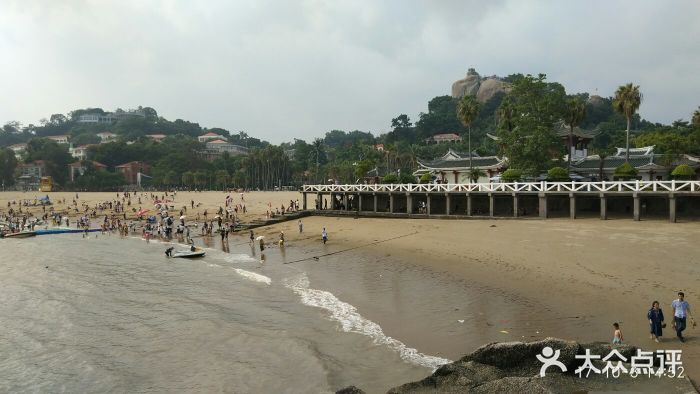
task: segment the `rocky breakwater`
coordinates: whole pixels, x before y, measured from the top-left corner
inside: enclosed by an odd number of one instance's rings
[[[426,393],[577,393],[622,391],[630,393],[697,393],[692,383],[687,377],[681,378],[666,376],[648,376],[642,373],[634,377],[630,374],[632,357],[638,355],[638,348],[628,345],[612,346],[606,343],[580,343],[553,338],[548,338],[540,341],[527,343],[521,342],[493,343],[483,346],[472,353],[455,362],[441,366],[431,375],[420,381],[405,384],[389,390],[388,394]],[[584,360],[575,356],[585,355],[588,349],[591,355],[601,356],[591,364],[601,373],[592,371],[587,378],[584,370],[581,378],[575,371],[584,364]],[[539,376],[543,365],[541,358],[553,359],[553,356],[566,371],[556,365],[550,365],[545,371],[545,377]],[[339,393],[354,394],[363,393],[360,389],[352,387],[338,391]],[[610,367],[623,367],[615,378]],[[614,350],[618,351],[607,361],[602,361]],[[653,359],[658,370],[659,359]],[[603,373],[607,365],[608,374]]]

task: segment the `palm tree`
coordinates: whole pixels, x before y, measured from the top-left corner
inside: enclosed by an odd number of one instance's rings
[[[459,102],[457,110],[457,115],[459,119],[468,130],[469,163],[470,171],[473,171],[472,160],[471,135],[471,125],[479,113],[479,104],[474,97],[466,95]]]
[[[320,154],[322,153],[323,149],[323,140],[319,138],[315,138],[317,139],[314,139],[311,145],[312,145],[312,152],[314,153],[316,165],[316,182],[318,185],[318,177],[320,161]]]
[[[627,120],[626,139],[626,162],[629,162],[629,145],[631,121],[633,116],[638,109],[642,101],[642,95],[639,90],[639,86],[629,83],[619,87],[615,93],[612,104],[614,109],[625,116]]]
[[[497,115],[500,125],[510,132],[514,131],[513,130],[513,115],[514,111],[512,102],[506,98],[502,103],[497,110]]]
[[[694,111],[691,122],[693,126],[700,126],[700,107],[698,107],[698,109]]]
[[[567,103],[566,114],[566,122],[569,126],[569,144],[568,161],[568,171],[571,172],[572,151],[573,141],[573,131],[575,127],[579,126],[582,122],[585,116],[585,104],[582,100],[576,99],[572,99]]]

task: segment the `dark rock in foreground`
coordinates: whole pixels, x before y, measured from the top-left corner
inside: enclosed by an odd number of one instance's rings
[[[389,394],[426,393],[478,393],[482,394],[501,393],[574,393],[623,391],[627,393],[697,393],[689,379],[641,375],[634,378],[623,372],[616,378],[603,374],[591,373],[589,377],[580,377],[573,372],[584,362],[580,359],[576,359],[576,355],[583,355],[588,348],[591,354],[606,357],[614,348],[628,361],[622,364],[629,372],[631,356],[637,354],[637,348],[629,345],[612,346],[606,343],[596,343],[580,344],[576,342],[552,338],[548,338],[541,341],[526,343],[521,342],[493,343],[483,346],[472,353],[455,362],[441,366],[430,376],[420,381],[405,384],[389,390]],[[549,367],[544,378],[538,375],[543,364],[538,360],[537,355],[542,355],[546,346],[560,351],[558,359],[566,368],[567,372],[561,372],[557,367]],[[358,390],[337,392],[357,394],[363,392],[352,386],[344,390]],[[595,367],[602,370],[607,363],[598,360],[593,362]],[[616,366],[619,359],[611,358]]]

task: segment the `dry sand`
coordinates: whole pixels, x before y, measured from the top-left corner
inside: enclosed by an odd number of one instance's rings
[[[319,243],[321,227],[327,226],[331,240],[324,251],[349,254],[365,253],[398,258],[436,272],[445,273],[470,285],[500,291],[507,298],[527,300],[534,307],[521,313],[530,320],[549,315],[564,317],[535,335],[529,331],[527,338],[557,336],[583,341],[610,341],[613,333],[612,322],[621,322],[626,342],[651,349],[683,349],[683,360],[687,374],[696,380],[700,377],[700,328],[686,329],[687,343],[679,344],[671,328],[672,312],[670,305],[679,290],[685,291],[687,300],[700,319],[700,225],[696,223],[669,223],[664,221],[600,220],[596,219],[500,220],[459,220],[343,218],[312,217],[304,219],[305,233],[302,239],[295,235],[296,222],[288,222],[255,231],[275,235],[283,228],[291,241],[302,243]],[[244,221],[264,216],[268,202],[276,207],[302,197],[297,192],[251,192],[244,195],[249,214],[243,217]],[[655,344],[649,338],[646,313],[654,299],[660,301],[668,326],[661,344]],[[203,203],[199,210],[213,212],[223,204],[226,194],[222,192],[177,193],[176,206],[180,207],[192,200]],[[521,340],[530,328],[518,324],[518,315],[503,327],[507,333],[498,333],[498,340]],[[116,193],[79,193],[81,199],[91,205],[116,198]],[[6,209],[8,199],[31,199],[43,193],[0,193],[0,210]],[[472,352],[473,346],[445,343],[422,346],[450,347],[461,354]],[[377,316],[378,323],[388,331],[401,330],[400,324]],[[52,199],[65,198],[70,203],[75,193],[48,193]],[[419,333],[408,341],[421,341]],[[234,201],[241,201],[237,193]]]

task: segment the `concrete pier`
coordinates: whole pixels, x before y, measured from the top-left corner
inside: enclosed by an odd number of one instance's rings
[[[315,199],[314,209],[340,210],[375,213],[384,215],[391,214],[412,216],[420,213],[421,217],[537,217],[543,219],[551,217],[567,217],[573,220],[582,217],[598,216],[602,220],[607,220],[611,215],[615,218],[626,217],[635,221],[666,215],[670,222],[675,222],[680,218],[700,216],[700,181],[606,181],[602,182],[553,182],[466,184],[403,184],[351,185],[304,185],[301,190],[304,210],[311,209],[307,194],[311,194]]]

